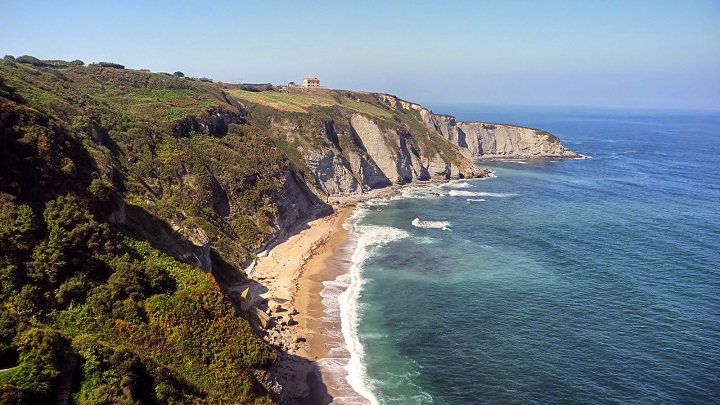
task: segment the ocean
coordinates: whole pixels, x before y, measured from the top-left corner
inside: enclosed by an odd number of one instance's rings
[[[720,403],[720,112],[498,107],[437,105],[432,110],[457,116],[459,120],[475,120],[531,126],[555,133],[566,147],[591,158],[574,160],[553,159],[480,161],[478,165],[495,171],[492,178],[407,187],[399,197],[361,205],[345,226],[353,232],[342,251],[348,272],[327,283],[323,295],[328,319],[341,318],[343,346],[333,350],[349,355],[350,361],[323,360],[327,370],[348,380],[357,394],[335,399],[343,403],[414,404],[581,403]]]

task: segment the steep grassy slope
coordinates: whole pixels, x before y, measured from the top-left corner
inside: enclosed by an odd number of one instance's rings
[[[244,123],[216,86],[162,75],[95,67],[81,67],[59,70],[6,62],[0,68],[0,368],[12,367],[0,375],[0,403],[48,403],[57,392],[58,384],[71,376],[69,388],[76,403],[272,402],[269,394],[253,374],[274,361],[275,355],[240,316],[211,275],[175,260],[152,247],[181,249],[194,246],[180,231],[190,229],[206,238],[207,251],[220,263],[239,262],[272,231],[271,217],[277,208],[273,200],[289,174],[287,159],[261,131]],[[214,196],[220,182],[233,186],[228,196]],[[225,277],[242,277],[241,273],[226,264]],[[218,250],[209,248],[211,237]]]
[[[421,180],[442,179],[481,175],[481,171],[438,132],[425,124],[419,110],[388,103],[383,94],[352,91],[321,89],[289,88],[288,93],[229,90],[229,94],[244,106],[248,120],[271,133],[290,158],[295,170],[303,175],[304,180],[322,195],[338,195],[361,192],[366,189]]]
[[[484,175],[461,151],[428,124],[419,109],[388,95],[324,89],[256,92],[227,88],[222,84],[159,73],[125,70],[118,65],[82,66],[81,62],[44,61],[6,57],[0,63],[0,345],[0,371],[0,403],[47,402],[66,388],[76,402],[165,403],[267,403],[275,399],[259,381],[276,356],[236,311],[234,301],[222,292],[247,278],[241,269],[261,250],[295,230],[300,225],[332,209],[322,201],[329,196],[361,193],[369,189],[424,180]]]

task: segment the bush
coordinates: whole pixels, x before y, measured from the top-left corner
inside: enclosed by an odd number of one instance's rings
[[[184,73],[180,72],[181,71],[177,71],[173,73],[174,76],[179,77],[185,77]]]
[[[15,60],[17,63],[30,64],[34,66],[45,66],[45,63],[39,59],[35,57],[27,55],[24,55],[19,57]]]
[[[2,60],[2,64],[7,66],[14,67],[16,66],[16,59],[11,55],[5,55],[3,59]]]
[[[125,69],[125,66],[120,64],[109,62],[99,62],[89,65],[92,66],[107,67],[121,69]]]
[[[52,388],[55,382],[60,376],[64,365],[72,355],[69,343],[64,337],[54,330],[33,327],[20,334],[14,341],[20,353],[20,364],[15,368],[0,374],[0,381],[14,386],[17,390],[26,394],[36,403],[47,403],[52,392]]]

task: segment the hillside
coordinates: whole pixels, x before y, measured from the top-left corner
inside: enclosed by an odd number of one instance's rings
[[[85,66],[79,61],[68,62],[6,57],[0,64],[0,341],[0,377],[0,403],[46,402],[68,391],[75,403],[117,402],[126,403],[268,403],[278,400],[269,385],[267,369],[276,361],[276,354],[240,311],[239,297],[227,293],[229,286],[248,281],[242,269],[267,247],[287,237],[309,221],[333,210],[325,201],[331,196],[357,194],[394,184],[487,175],[469,159],[473,155],[438,126],[438,116],[389,95],[351,91],[290,89],[290,93],[225,88],[222,84],[161,73],[128,70],[117,64]],[[548,136],[540,145],[560,143]]]
[[[231,109],[210,88],[188,86],[172,77],[130,74],[105,68],[50,69],[7,63],[0,67],[0,230],[0,324],[0,368],[11,368],[0,374],[0,403],[48,403],[60,392],[58,384],[65,381],[75,403],[117,403],[222,402],[271,403],[273,398],[254,373],[275,361],[275,354],[236,313],[233,303],[223,294],[213,276],[167,256],[193,243],[171,228],[173,219],[197,202],[197,212],[203,211],[201,199],[210,199],[211,186],[194,183],[182,189],[177,177],[186,176],[187,182],[200,182],[217,157],[232,147],[213,142],[213,152],[201,157],[194,155],[192,144],[177,137],[193,120],[172,120],[156,106],[167,103],[168,107],[209,115]],[[264,191],[284,179],[282,154],[262,153],[273,164],[261,173],[251,173],[269,185],[251,184],[238,191],[248,198],[237,205],[253,216],[264,209]],[[201,234],[203,214],[188,211],[184,228]],[[238,255],[245,254],[260,237],[261,231],[248,232],[248,243]],[[193,178],[180,172],[184,166],[195,172]]]

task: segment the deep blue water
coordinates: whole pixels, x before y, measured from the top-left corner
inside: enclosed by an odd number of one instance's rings
[[[362,346],[363,382],[378,403],[408,403],[462,404],[491,403],[720,403],[720,112],[687,112],[437,106],[434,111],[456,115],[459,119],[511,123],[545,129],[559,136],[566,147],[593,158],[584,160],[486,161],[478,163],[495,171],[496,177],[407,190],[404,197],[367,206],[356,224],[360,253],[355,256],[357,282],[350,297],[357,301],[356,337]]]

